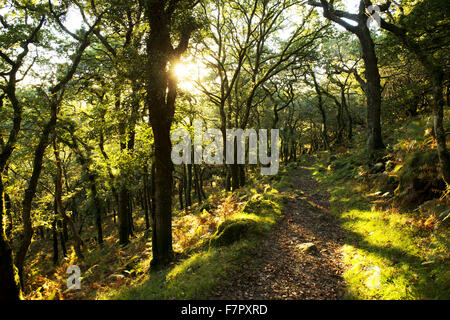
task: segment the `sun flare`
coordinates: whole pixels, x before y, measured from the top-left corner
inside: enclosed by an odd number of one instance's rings
[[[191,62],[179,62],[174,67],[174,73],[178,80],[178,85],[183,89],[191,91],[195,89],[195,82],[198,78],[199,72],[199,67],[195,64]]]

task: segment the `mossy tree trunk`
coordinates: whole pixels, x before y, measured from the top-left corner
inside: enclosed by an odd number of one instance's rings
[[[367,99],[367,113],[368,135],[367,145],[369,157],[372,161],[374,159],[376,151],[386,149],[382,139],[381,128],[381,79],[378,66],[378,60],[375,53],[375,46],[369,30],[365,24],[363,24],[362,31],[358,36],[362,48],[363,58],[365,65],[365,71],[366,83],[365,92]]]
[[[25,261],[34,232],[32,225],[31,213],[32,209],[32,203],[37,190],[38,183],[42,169],[45,152],[50,142],[50,135],[53,131],[56,125],[58,109],[58,104],[56,100],[51,103],[51,114],[50,119],[46,124],[41,134],[37,147],[36,145],[33,162],[33,171],[22,201],[22,213],[23,237],[16,255],[16,265],[18,269],[22,287],[24,283],[23,272]]]

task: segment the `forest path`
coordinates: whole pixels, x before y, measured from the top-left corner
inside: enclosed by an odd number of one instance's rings
[[[218,289],[212,299],[239,300],[287,300],[291,299],[300,300],[331,300],[338,299],[343,296],[343,281],[342,276],[343,266],[341,262],[340,248],[343,244],[344,234],[335,217],[330,213],[329,196],[318,189],[318,184],[311,175],[311,169],[301,166],[293,178],[293,186],[294,192],[287,202],[285,209],[285,218],[272,231],[269,237],[265,239],[257,249],[255,255],[248,258],[240,272],[236,274],[230,284]],[[315,247],[305,251],[298,247],[308,243],[313,243]]]

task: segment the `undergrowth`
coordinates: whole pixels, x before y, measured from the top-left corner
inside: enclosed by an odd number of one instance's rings
[[[450,299],[450,236],[448,218],[449,199],[445,189],[438,190],[434,189],[435,194],[428,194],[420,198],[416,195],[411,197],[414,191],[411,184],[408,192],[400,192],[406,188],[400,184],[417,180],[438,181],[436,170],[427,170],[430,163],[424,160],[420,163],[410,159],[425,154],[432,154],[436,152],[425,125],[420,120],[398,128],[397,139],[388,139],[392,145],[388,145],[389,160],[384,162],[385,168],[379,172],[374,172],[367,166],[363,148],[351,149],[339,154],[323,153],[317,156],[314,165],[314,176],[330,194],[332,211],[339,219],[347,235],[342,252],[344,261],[347,266],[344,276],[347,287],[346,299],[377,299],[396,300],[429,299]]]
[[[224,197],[211,213],[204,209],[200,212],[196,212],[183,216],[175,220],[176,247],[186,256],[168,269],[157,272],[149,273],[136,285],[112,289],[96,297],[102,299],[143,299],[147,300],[162,299],[207,299],[212,297],[215,288],[226,283],[231,279],[233,274],[241,270],[243,263],[254,251],[261,240],[282,217],[282,212],[286,191],[277,190],[269,184],[269,178],[262,178],[252,178],[247,187],[242,188],[233,193],[223,194]],[[283,180],[282,185],[287,184],[285,176],[296,168],[293,166],[282,169],[280,176],[275,179]]]
[[[68,245],[68,254],[58,266],[52,266],[51,249],[42,249],[43,245],[51,248],[51,239],[41,240],[34,239],[32,244],[26,271],[28,280],[25,298],[31,300],[80,299],[205,299],[211,296],[215,288],[227,281],[230,276],[242,268],[242,261],[249,257],[260,241],[282,217],[283,203],[291,185],[289,175],[297,166],[281,166],[279,175],[274,177],[265,177],[249,174],[247,187],[231,192],[220,191],[214,192],[199,205],[195,204],[187,209],[174,212],[173,227],[173,248],[177,258],[167,269],[157,272],[150,272],[150,263],[152,256],[151,232],[145,229],[145,222],[142,214],[136,213],[134,236],[128,246],[119,246],[116,235],[118,226],[110,219],[104,219],[104,245],[97,246],[94,239],[88,239],[83,261],[78,260],[69,240]],[[71,265],[78,265],[81,270],[81,290],[67,290],[66,281],[68,277],[66,270]],[[249,227],[234,235],[225,230],[231,230],[234,225],[245,225]],[[95,232],[91,225],[86,232]],[[229,237],[225,242],[219,240]],[[277,188],[271,186],[277,183]]]

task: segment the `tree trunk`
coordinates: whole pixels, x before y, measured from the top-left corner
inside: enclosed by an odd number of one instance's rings
[[[62,256],[63,258],[67,256],[66,242],[64,238],[63,232],[59,230],[59,236],[62,252]],[[60,230],[61,230],[62,225],[60,220],[59,223]]]
[[[322,134],[325,147],[326,150],[329,150],[330,148],[328,135],[327,120],[326,114],[323,103],[322,91],[317,81],[317,79],[314,73],[315,72],[311,72],[312,77],[314,82],[314,86],[318,97],[318,104],[317,106],[321,115],[322,121]]]
[[[231,191],[231,180],[232,178],[231,173],[231,169],[229,165],[225,166],[225,172],[226,170],[225,177],[225,189],[227,192]]]
[[[366,83],[365,92],[367,100],[367,115],[368,133],[367,148],[369,157],[371,161],[374,161],[375,153],[376,151],[386,149],[382,139],[381,126],[381,85],[380,83],[381,79],[378,67],[378,60],[376,56],[374,43],[371,37],[369,29],[364,25],[360,34],[358,34],[362,50],[362,54],[365,65],[365,71]]]
[[[194,24],[185,24],[179,35],[177,48],[172,45],[172,26],[173,14],[180,5],[180,1],[172,1],[167,6],[165,1],[144,1],[144,8],[147,20],[150,26],[146,44],[147,59],[146,72],[146,100],[149,111],[149,120],[154,134],[155,162],[155,182],[158,187],[156,191],[156,210],[154,214],[153,247],[153,259],[151,263],[152,268],[157,268],[168,265],[173,256],[172,241],[172,203],[173,181],[173,164],[171,156],[172,146],[170,134],[175,111],[175,103],[177,95],[177,79],[171,69],[187,49],[192,32],[195,28]]]
[[[155,194],[156,202],[156,211],[154,215],[155,225],[154,235],[156,243],[153,246],[153,255],[152,266],[157,267],[167,265],[172,259],[173,254],[172,243],[172,196],[173,174],[173,166],[171,158],[171,148],[170,131],[165,128],[157,128],[153,130],[155,134],[155,183],[158,187]]]
[[[4,196],[3,198],[4,192],[2,175],[0,172],[0,285],[0,300],[21,300],[21,293],[18,273],[14,263],[13,255],[12,250],[6,237],[4,226]]]
[[[133,199],[131,193],[130,195],[130,191],[128,191],[128,197],[129,205],[128,209],[129,225],[129,231],[130,237],[133,237],[134,233],[134,229],[133,212],[133,208],[135,207],[133,203]]]
[[[344,106],[347,117],[348,125],[348,133],[347,137],[350,143],[352,142],[353,138],[353,118],[350,112],[350,109],[348,103],[346,102]],[[350,101],[350,99],[346,99],[346,101]]]
[[[82,252],[83,243],[79,234],[72,219],[64,210],[62,200],[62,169],[61,160],[59,155],[59,151],[56,140],[56,138],[54,135],[53,142],[53,146],[56,163],[57,171],[56,176],[55,191],[56,213],[62,217],[64,221],[65,231],[67,234],[67,224],[70,227],[72,234],[74,242],[74,247],[76,254],[79,259],[84,259]],[[67,238],[64,239],[67,240]]]
[[[13,226],[13,221],[11,211],[12,207],[11,204],[11,200],[8,194],[6,193],[4,193],[4,200],[5,204],[6,216],[9,222],[9,223],[6,228],[6,235],[8,239],[11,235],[12,230],[14,225]]]
[[[194,181],[195,195],[197,198],[198,203],[199,205],[202,201],[202,195],[201,195],[199,182],[198,171],[197,165],[193,165]]]
[[[31,214],[32,208],[32,204],[37,188],[38,183],[42,169],[43,160],[46,149],[50,141],[49,137],[55,127],[57,119],[57,107],[56,103],[52,103],[51,108],[51,117],[45,126],[35,150],[33,162],[33,169],[31,177],[22,202],[22,213],[23,233],[23,237],[16,255],[16,262],[22,287],[24,283],[23,274],[23,270],[26,257],[34,232],[32,226]]]
[[[69,240],[69,236],[67,224],[66,220],[63,219],[62,225],[64,241],[67,242]]]
[[[57,225],[57,221],[56,218],[55,218],[52,223],[52,232],[53,238],[52,236],[53,242],[53,265],[56,266],[58,265],[59,256],[58,245]]]
[[[192,204],[192,166],[191,164],[187,164],[186,186],[185,188],[186,208],[188,208],[193,205]]]
[[[145,170],[143,179],[144,183],[143,197],[142,203],[143,201],[144,216],[146,228],[146,230],[150,230],[149,210],[150,208],[149,193],[148,182],[148,178],[147,165],[146,164],[144,170]]]
[[[239,165],[239,172],[240,174],[239,179],[240,183],[240,187],[245,187],[246,183],[246,176],[245,165]]]
[[[240,173],[239,165],[235,163],[235,164],[230,165],[231,169],[231,174],[232,190],[234,191],[238,189],[239,189],[240,183],[239,179]]]
[[[179,197],[179,202],[180,210],[183,210],[184,208],[184,200],[183,196],[184,190],[184,176],[178,183],[178,190],[179,194],[178,199]]]
[[[121,185],[119,188],[118,196],[119,200],[118,209],[119,231],[119,243],[122,245],[127,245],[129,242],[130,230],[129,207],[129,198],[128,189]]]
[[[154,217],[156,210],[156,192],[155,173],[155,167],[154,163],[152,163],[151,168],[151,179],[150,184],[151,182],[150,195],[150,207],[152,230],[155,230],[155,217]]]
[[[203,197],[205,199],[207,198],[205,193],[204,190],[203,186],[204,184],[203,173],[204,175],[204,170],[200,170],[199,174],[200,190]]]
[[[92,193],[92,197],[94,202],[95,212],[95,224],[97,232],[97,243],[100,245],[104,244],[103,243],[103,237],[102,220],[102,216],[103,212],[101,202],[98,196],[97,188],[95,180],[96,180],[94,175],[90,174],[89,176],[91,193]]]
[[[439,162],[441,169],[443,178],[446,183],[450,185],[450,156],[448,150],[446,146],[446,133],[444,125],[444,112],[443,114],[444,106],[443,81],[443,74],[439,72],[434,72],[433,77],[433,93],[434,97],[433,110],[433,120],[434,126],[435,136],[437,143],[437,147]]]

